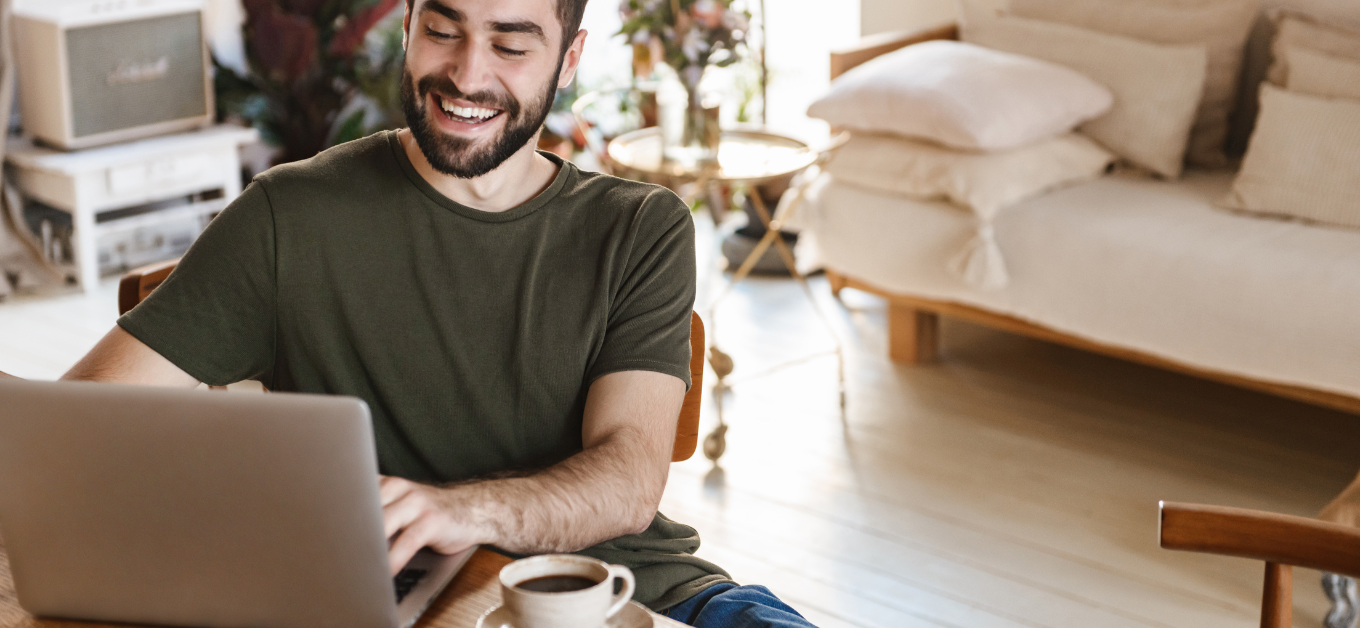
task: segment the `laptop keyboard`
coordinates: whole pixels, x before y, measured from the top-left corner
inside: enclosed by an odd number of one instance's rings
[[[407,568],[400,571],[394,578],[394,583],[397,602],[400,603],[423,578],[428,572],[424,569],[419,569]]]

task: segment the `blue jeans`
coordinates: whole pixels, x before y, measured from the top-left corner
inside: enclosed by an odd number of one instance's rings
[[[666,611],[665,616],[697,628],[816,628],[792,608],[780,600],[764,586],[754,585],[739,586],[732,583],[721,583],[708,588],[692,598]]]

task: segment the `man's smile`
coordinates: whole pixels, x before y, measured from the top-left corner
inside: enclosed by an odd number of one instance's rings
[[[502,110],[478,106],[445,98],[439,94],[431,93],[436,106],[448,120],[475,128],[480,128],[487,123],[498,118],[503,114]]]

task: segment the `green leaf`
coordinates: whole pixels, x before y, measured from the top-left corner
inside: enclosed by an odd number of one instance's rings
[[[649,17],[645,15],[639,15],[634,17],[622,25],[620,29],[616,34],[624,34],[631,35],[639,31],[651,31],[651,26]]]

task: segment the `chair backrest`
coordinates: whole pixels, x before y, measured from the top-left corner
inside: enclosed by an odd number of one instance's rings
[[[697,449],[704,365],[706,345],[704,325],[697,313],[691,312],[691,346],[692,354],[690,365],[692,384],[685,396],[679,416],[672,460],[677,462],[689,459]],[[139,268],[128,272],[121,278],[119,288],[119,315],[129,311],[142,301],[157,287],[166,280],[180,260],[176,259]]]
[[[1162,548],[1259,559],[1266,562],[1261,624],[1262,628],[1289,628],[1292,620],[1292,565],[1353,577],[1360,577],[1360,530],[1352,527],[1301,517],[1236,508],[1171,502],[1160,502],[1160,543]]]

